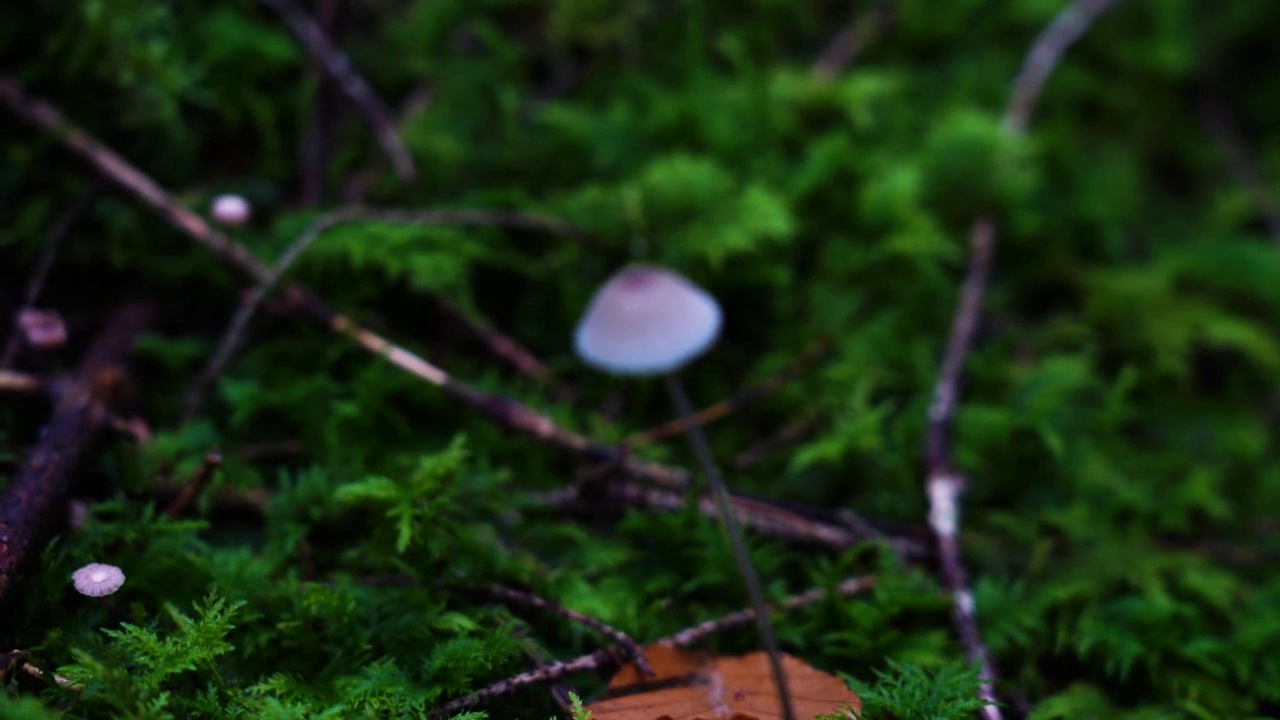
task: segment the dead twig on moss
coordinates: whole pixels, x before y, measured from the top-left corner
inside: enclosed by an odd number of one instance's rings
[[[45,671],[29,662],[30,653],[23,650],[12,650],[0,656],[0,683],[5,683],[14,671],[21,671],[32,677],[47,683],[51,683],[77,692],[80,688],[67,678]]]
[[[932,553],[926,542],[903,535],[888,535],[877,530],[873,524],[848,510],[823,518],[819,512],[788,508],[769,501],[730,493],[730,503],[743,526],[755,532],[793,543],[818,545],[837,552],[846,551],[861,542],[881,541],[907,562],[926,561]],[[623,504],[628,506],[665,512],[679,512],[687,509],[687,498],[682,494],[629,482],[612,482],[605,485],[603,497],[588,498],[581,488],[576,487],[531,496],[535,503],[570,510],[595,510],[602,501]],[[719,517],[711,497],[700,497],[697,501],[698,512],[709,518]]]
[[[403,181],[412,181],[416,176],[416,170],[411,156],[396,130],[392,114],[385,104],[368,83],[355,69],[348,56],[333,44],[319,23],[291,0],[261,0],[279,15],[297,38],[319,63],[344,94],[354,103],[369,123],[379,144]]]
[[[301,284],[286,284],[281,291],[288,305],[337,334],[343,335],[404,371],[441,388],[447,395],[476,409],[506,429],[536,438],[550,445],[597,462],[613,463],[619,471],[651,482],[676,487],[686,487],[689,474],[684,470],[634,458],[618,447],[600,444],[556,424],[552,419],[511,398],[489,394],[450,376],[446,371],[329,308],[319,297]],[[19,116],[53,135],[59,142],[89,163],[92,167],[167,220],[188,237],[212,251],[225,262],[260,284],[274,282],[274,272],[247,248],[209,226],[200,216],[174,201],[168,192],[108,147],[70,123],[51,104],[29,96],[15,79],[0,76],[0,101]],[[453,224],[496,224],[540,229],[563,228],[563,224],[508,211],[461,210],[433,212],[451,214]],[[330,223],[335,224],[345,217],[359,217],[360,209],[351,209],[330,215]]]
[[[370,190],[379,177],[385,170],[385,160],[382,156],[376,155],[369,158],[365,165],[353,174],[343,186],[339,196],[344,205],[363,205]],[[428,83],[422,83],[411,90],[402,103],[396,121],[397,132],[402,132],[409,123],[428,109],[434,98],[434,87]]]
[[[710,636],[731,629],[751,625],[754,621],[754,609],[746,608],[675,633],[664,640],[682,648],[697,644]],[[786,598],[779,606],[780,611],[791,611],[817,602],[828,597],[845,598],[860,594],[874,587],[876,580],[872,575],[845,579],[832,590],[825,588],[815,588],[803,593]]]
[[[518,341],[475,314],[459,307],[445,297],[437,295],[432,298],[443,315],[482,345],[490,354],[499,359],[524,376],[548,384],[555,399],[565,401],[573,398],[577,394],[570,385],[555,376],[552,370],[530,350]]]
[[[166,506],[165,513],[171,518],[179,518],[191,504],[203,491],[222,464],[223,460],[221,453],[214,451],[206,454],[202,459],[200,467],[195,471],[183,485],[177,496]]]
[[[760,462],[774,454],[799,442],[812,433],[820,424],[819,415],[809,415],[787,423],[772,434],[740,452],[731,459],[730,463],[736,470],[744,470]]]
[[[1280,203],[1264,178],[1255,154],[1249,147],[1242,135],[1229,106],[1219,97],[1212,96],[1203,99],[1199,107],[1202,122],[1213,139],[1223,151],[1233,172],[1248,192],[1263,220],[1274,243],[1280,247]]]
[[[627,448],[636,448],[682,434],[692,425],[704,425],[727,416],[776,392],[787,383],[801,375],[830,352],[833,343],[827,338],[822,338],[812,344],[786,366],[759,383],[740,392],[731,397],[696,412],[688,418],[679,418],[630,436],[622,442]]]
[[[434,210],[422,211],[387,209],[345,208],[321,216],[283,251],[269,272],[269,276],[250,291],[229,323],[217,349],[188,392],[184,405],[184,418],[188,420],[194,417],[209,385],[221,376],[239,348],[253,316],[280,279],[307,250],[327,231],[340,225],[358,223],[423,226],[466,225],[509,227],[570,234],[581,232],[570,226],[556,221],[516,212],[487,210]],[[456,317],[476,335],[488,340],[486,345],[502,358],[517,364],[517,368],[527,366],[533,355],[512,339],[493,329],[482,329],[471,324],[459,311]],[[534,365],[546,368],[533,359]]]
[[[27,456],[0,497],[0,605],[10,598],[16,586],[17,574],[36,546],[36,540],[51,518],[70,485],[72,473],[96,434],[106,424],[107,414],[104,409],[123,374],[122,365],[134,342],[149,321],[150,309],[141,304],[127,304],[111,314],[103,330],[76,371],[61,383],[59,399],[44,434]]]
[[[824,81],[831,81],[847,68],[875,37],[879,33],[886,29],[894,21],[895,13],[893,5],[886,2],[877,5],[842,30],[828,43],[810,69],[811,76]]]
[[[634,641],[629,635],[597,619],[570,609],[530,593],[497,585],[489,585],[482,588],[486,593],[499,600],[524,606],[564,618],[590,628],[625,650],[630,660],[643,675],[652,676],[654,671],[645,658],[639,644]]]
[[[15,371],[0,369],[0,393],[35,393],[46,392],[50,390],[49,383],[39,377]]]
[[[444,718],[493,699],[530,686],[552,682],[579,672],[599,671],[630,660],[624,647],[617,646],[599,650],[568,661],[550,663],[542,667],[496,682],[469,695],[456,699],[438,707],[427,714],[428,718]],[[692,627],[656,641],[688,646],[719,632],[754,622],[754,611],[745,609]],[[876,578],[868,576],[845,580],[832,591],[825,588],[813,589],[785,599],[776,607],[788,611],[799,609],[828,597],[849,597],[860,594],[874,587]]]
[[[990,216],[978,217],[971,227],[969,260],[928,412],[924,454],[929,524],[934,533],[943,581],[953,600],[953,624],[970,661],[979,665],[981,683],[978,696],[987,703],[981,713],[988,720],[1001,720],[1002,714],[997,703],[993,684],[998,674],[978,629],[974,599],[962,560],[959,543],[960,499],[966,481],[952,458],[951,441],[962,376],[980,318],[985,291],[993,265],[998,222]],[[1115,0],[1073,0],[1033,42],[1015,82],[1001,122],[1008,133],[1023,135],[1045,83],[1067,47],[1076,41],[1100,14],[1110,8]]]

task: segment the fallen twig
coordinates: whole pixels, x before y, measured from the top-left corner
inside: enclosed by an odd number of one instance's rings
[[[221,453],[214,451],[206,454],[202,460],[200,466],[184,484],[178,494],[167,506],[165,512],[169,517],[174,518],[180,517],[190,505],[203,491],[222,464],[223,460]]]
[[[554,662],[554,659],[534,642],[521,634],[516,632],[522,651],[531,659],[535,669],[543,668]],[[549,682],[549,690],[553,701],[566,717],[571,717],[572,705],[569,686],[561,680]]]
[[[492,355],[505,362],[518,372],[532,379],[549,384],[557,401],[572,399],[576,394],[573,388],[562,380],[556,378],[552,370],[531,351],[518,341],[474,314],[466,311],[442,296],[437,295],[433,298],[440,312],[480,343]]]
[[[1280,201],[1269,188],[1253,152],[1243,138],[1227,104],[1216,96],[1202,99],[1200,106],[1201,119],[1211,136],[1224,152],[1232,170],[1249,193],[1264,221],[1274,243],[1280,247]]]
[[[29,662],[30,653],[22,650],[12,650],[0,656],[0,684],[7,682],[8,678],[15,670],[19,670],[39,680],[52,683],[77,692],[81,688],[66,678],[52,673],[48,673]]]
[[[379,144],[392,163],[402,180],[409,181],[416,177],[416,170],[410,154],[397,132],[391,112],[363,77],[358,74],[347,55],[334,45],[318,22],[291,0],[261,0],[283,19],[290,29],[347,97],[357,106],[371,126]]]
[[[190,388],[184,402],[184,417],[187,421],[194,417],[208,386],[222,374],[238,349],[254,315],[272,289],[305,251],[327,231],[339,225],[366,222],[372,224],[434,226],[447,225],[496,226],[536,230],[553,234],[582,235],[582,231],[567,224],[518,212],[494,210],[432,210],[422,211],[387,209],[345,208],[321,216],[284,250],[269,271],[269,276],[250,291],[229,323],[216,351]],[[527,363],[532,354],[513,340],[492,329],[486,330],[473,327],[473,333],[486,339],[489,348],[501,343],[508,351],[499,355],[506,358],[516,351],[522,352],[521,362]],[[467,322],[459,312],[460,322]]]
[[[52,417],[39,441],[29,453],[0,497],[0,605],[7,601],[14,589],[18,572],[31,553],[37,538],[68,489],[73,471],[93,438],[106,422],[104,406],[122,372],[120,368],[136,337],[147,324],[150,312],[146,305],[128,304],[112,312],[104,329],[76,371],[61,383],[59,398]]]
[[[663,640],[684,648],[694,645],[715,634],[734,628],[749,625],[754,621],[754,611],[749,607],[736,612],[699,624],[668,637]],[[874,587],[876,580],[871,575],[843,580],[832,592],[825,588],[815,588],[800,594],[784,599],[779,608],[782,611],[790,611],[812,604],[830,596],[841,597],[848,597],[859,594]]]
[[[851,64],[857,56],[877,34],[885,29],[893,22],[895,11],[891,3],[885,2],[877,5],[854,22],[844,28],[828,43],[810,69],[811,75],[826,82],[832,80]]]
[[[613,446],[600,444],[556,424],[552,419],[511,398],[489,394],[454,378],[442,369],[328,308],[318,296],[300,284],[293,283],[284,285],[282,293],[291,306],[332,331],[345,336],[404,371],[441,388],[452,397],[476,409],[506,429],[537,438],[553,446],[599,462],[614,463],[620,472],[657,483],[675,487],[686,487],[689,474],[684,470],[638,459]],[[274,271],[242,245],[210,227],[200,216],[175,202],[170,194],[115,152],[70,123],[51,104],[27,96],[16,79],[0,76],[0,101],[21,117],[52,134],[59,142],[83,158],[98,171],[143,202],[193,240],[214,252],[225,262],[262,285],[274,282]],[[435,211],[439,223],[447,213],[454,224],[499,224],[537,229],[564,228],[563,224],[508,211],[459,210],[455,211]],[[360,218],[363,210],[351,209],[330,215],[326,225],[314,229],[317,233],[332,225]]]
[[[533,685],[551,682],[578,672],[597,671],[615,664],[630,660],[623,646],[607,648],[564,662],[555,662],[492,684],[471,694],[451,701],[434,709],[428,714],[428,718],[443,718],[492,699]],[[695,626],[656,641],[685,646],[698,642],[713,634],[754,621],[754,611],[746,609]],[[825,588],[817,588],[786,599],[777,606],[783,610],[794,610],[819,601],[828,596],[847,597],[859,594],[875,586],[875,579],[868,576],[846,580],[836,587],[833,594]]]
[[[821,519],[818,514],[785,508],[768,501],[730,493],[730,502],[741,525],[756,532],[790,542],[818,545],[842,553],[861,542],[881,541],[906,561],[917,562],[927,559],[932,554],[926,543],[906,536],[890,536],[877,530],[871,523],[847,510],[830,519]],[[535,502],[566,509],[591,508],[602,500],[666,512],[680,512],[687,508],[688,499],[682,494],[628,482],[610,482],[604,489],[605,497],[588,499],[577,487],[532,496]],[[704,496],[697,499],[698,511],[706,516],[714,518],[719,516],[713,500]]]
[[[627,634],[597,619],[570,609],[530,593],[497,585],[483,586],[484,591],[495,598],[508,602],[526,606],[544,612],[559,616],[594,630],[625,650],[630,660],[643,675],[653,676],[654,672],[637,643]]]
[[[325,74],[324,63],[313,55],[305,70],[305,78],[315,82],[315,93],[311,100],[306,127],[299,142],[298,204],[303,207],[317,207],[323,202],[326,185],[325,181],[330,157],[330,143],[335,123],[336,89],[333,82]],[[326,38],[334,32],[339,0],[319,0],[315,4],[315,22]]]
[[[740,452],[731,459],[730,463],[736,470],[744,470],[774,454],[800,441],[813,432],[819,426],[819,415],[813,414],[788,422],[772,434]]]
[[[748,388],[726,399],[694,413],[690,418],[679,418],[630,436],[622,442],[627,448],[635,448],[684,433],[692,425],[704,425],[727,416],[775,392],[810,368],[813,364],[827,355],[833,345],[829,339],[822,338],[810,346],[788,365],[756,385]]]
[[[349,206],[364,204],[370,189],[385,169],[385,161],[382,156],[375,155],[370,157],[363,167],[356,171],[343,186],[340,195],[342,203]],[[408,94],[403,102],[396,120],[396,129],[401,132],[415,118],[429,108],[434,98],[434,88],[428,83],[421,83]]]
[[[998,223],[993,217],[983,216],[976,219],[971,228],[969,261],[929,408],[925,442],[926,490],[929,506],[928,521],[934,533],[943,581],[953,599],[953,624],[970,661],[979,665],[980,677],[979,697],[987,702],[981,713],[988,720],[1002,720],[994,689],[996,670],[978,629],[973,595],[969,586],[959,547],[960,497],[964,489],[964,477],[953,461],[950,439],[953,429],[964,365],[972,345],[993,263]],[[1007,132],[1017,135],[1024,133],[1044,84],[1064,52],[1114,0],[1073,0],[1033,42],[1015,82],[1002,122]]]
[[[34,393],[45,392],[49,390],[49,383],[37,376],[10,370],[0,369],[0,393]]]

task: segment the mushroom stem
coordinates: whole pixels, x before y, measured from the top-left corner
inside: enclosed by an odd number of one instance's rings
[[[748,591],[749,599],[754,611],[760,638],[768,657],[784,720],[796,720],[776,638],[770,619],[759,578],[749,557],[741,529],[731,504],[728,491],[701,427],[697,423],[686,422],[686,435],[707,479],[710,490],[731,545],[735,559]],[[681,382],[675,373],[666,373],[663,378],[680,419],[687,421],[694,416],[695,410]]]

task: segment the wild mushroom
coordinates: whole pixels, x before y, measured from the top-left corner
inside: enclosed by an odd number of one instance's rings
[[[121,619],[127,620],[128,616],[107,597],[120,589],[126,580],[125,575],[119,566],[101,563],[90,563],[75,571],[71,576],[75,590],[83,595],[95,598],[110,612]]]
[[[676,371],[709,349],[718,337],[722,323],[722,312],[716,300],[705,291],[674,272],[654,265],[633,265],[612,276],[594,295],[574,334],[575,351],[585,363],[603,372],[627,376],[662,375],[678,414],[686,421],[694,415],[694,409]],[[686,435],[703,470],[752,603],[762,643],[767,653],[785,720],[795,718],[776,640],[757,574],[752,564],[724,482],[699,424],[686,422]]]
[[[252,210],[248,201],[243,196],[232,194],[223,194],[214,198],[210,206],[210,215],[214,221],[227,227],[237,227],[247,222],[251,216]]]
[[[100,563],[91,563],[75,571],[72,575],[73,585],[80,594],[92,597],[103,597],[115,593],[124,583],[126,578],[122,570],[118,567],[112,565]]]

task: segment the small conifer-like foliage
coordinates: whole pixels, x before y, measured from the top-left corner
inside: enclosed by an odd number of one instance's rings
[[[82,449],[0,607],[0,717],[27,719],[414,718],[543,664],[599,652],[611,641],[560,614],[507,606],[477,588],[513,587],[647,643],[742,608],[742,588],[719,526],[676,487],[640,483],[636,463],[689,470],[694,459],[678,441],[611,447],[672,417],[653,384],[620,385],[579,365],[571,352],[574,323],[602,277],[633,262],[680,268],[725,308],[715,353],[684,371],[695,404],[704,408],[769,380],[822,338],[823,358],[713,420],[707,436],[744,508],[792,512],[784,529],[744,520],[747,542],[771,603],[873,574],[874,589],[773,614],[783,651],[851,684],[866,720],[978,718],[980,678],[956,633],[930,544],[922,451],[930,402],[978,217],[998,223],[993,269],[960,388],[951,456],[965,480],[957,536],[1005,718],[1244,718],[1280,716],[1280,444],[1276,443],[1280,361],[1280,88],[1277,3],[1120,2],[1085,30],[1050,72],[1024,134],[1000,120],[1026,53],[1068,1],[831,3],[701,2],[304,2],[91,0],[0,4],[0,494],[12,491],[70,399],[63,397],[117,301],[139,297],[157,311],[120,371],[94,375],[102,407],[76,421],[103,426]],[[228,324],[262,279],[238,274],[164,211],[168,202],[206,224],[211,196],[233,189],[253,199],[252,220],[227,233],[269,268],[328,212],[359,205],[367,215],[329,228],[287,266],[188,416],[183,400],[220,346]],[[583,717],[614,668],[561,678],[583,702],[561,712],[546,685],[523,686],[447,715],[475,719]],[[395,116],[379,126],[274,7],[297,4]],[[128,583],[105,603],[76,595],[69,578],[92,558],[126,569]],[[153,180],[163,196],[137,194],[75,149],[89,137]],[[29,343],[13,325],[25,309],[57,313],[66,343]],[[412,155],[419,177],[401,181],[377,134],[391,129]],[[718,656],[760,650],[739,625],[704,642]],[[448,223],[402,223],[381,209],[467,211]],[[42,130],[14,107],[41,100],[69,124]],[[407,352],[441,372],[430,381],[403,371]],[[201,480],[202,459],[217,450],[223,464]]]

